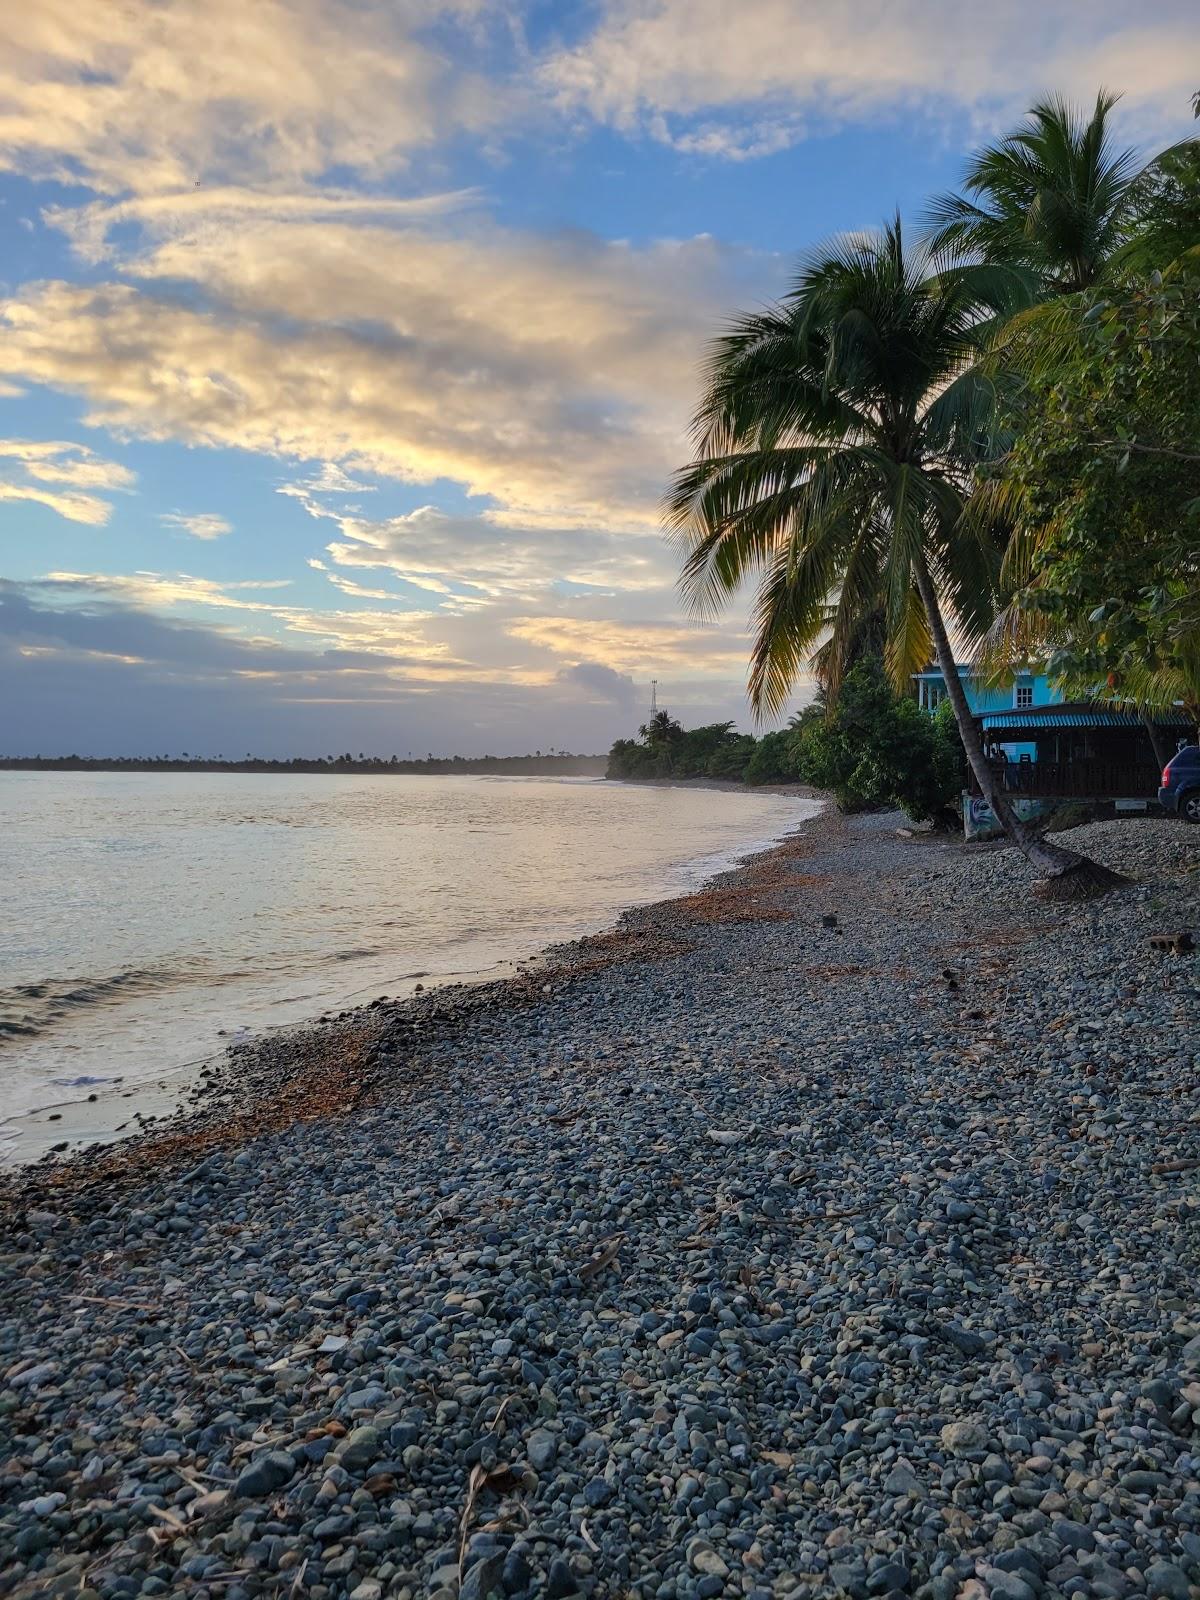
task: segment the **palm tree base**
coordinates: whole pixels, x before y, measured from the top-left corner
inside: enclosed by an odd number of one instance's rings
[[[1034,887],[1034,893],[1042,901],[1053,903],[1079,903],[1100,898],[1114,890],[1130,886],[1132,881],[1125,876],[1089,859],[1082,857],[1060,871],[1039,880]]]

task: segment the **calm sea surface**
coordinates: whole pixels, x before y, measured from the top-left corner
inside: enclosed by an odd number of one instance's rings
[[[625,906],[685,891],[719,867],[790,830],[815,809],[811,802],[781,796],[686,788],[644,788],[589,780],[185,774],[0,773],[0,1150],[24,1111],[121,1094],[217,1053],[233,1038],[384,994],[402,995],[422,981],[491,975],[554,940],[602,928]]]

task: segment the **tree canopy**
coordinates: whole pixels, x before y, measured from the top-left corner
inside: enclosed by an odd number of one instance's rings
[[[1006,517],[1014,528],[1003,569],[1014,594],[994,641],[993,658],[1002,662],[1037,651],[1048,653],[1050,671],[1078,689],[1105,685],[1111,693],[1147,704],[1200,703],[1200,299],[1200,251],[1192,251],[1166,271],[1103,293],[1094,291],[1020,319],[1007,339],[1003,357],[1023,376],[1013,447],[996,481],[981,491],[980,509]]]

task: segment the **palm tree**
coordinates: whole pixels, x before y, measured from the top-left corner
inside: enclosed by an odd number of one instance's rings
[[[639,727],[639,735],[648,745],[670,745],[679,741],[683,732],[681,724],[665,710],[659,710],[649,719],[648,723]]]
[[[972,418],[978,407],[979,303],[947,259],[924,249],[908,256],[898,217],[880,235],[831,245],[810,260],[782,305],[742,318],[714,347],[695,425],[696,459],[678,474],[667,499],[668,524],[687,552],[680,582],[686,599],[701,615],[714,612],[751,572],[759,571],[749,689],[756,714],[779,711],[832,606],[858,617],[881,588],[886,597],[887,665],[900,687],[935,651],[969,763],[1003,830],[1061,895],[1090,895],[1112,885],[1114,876],[1074,853],[1047,843],[1018,821],[985,758],[954,660],[943,604],[967,639],[980,637],[991,619],[999,556],[984,530],[961,514],[972,480]]]
[[[932,249],[966,251],[976,266],[1010,268],[1024,278],[1030,301],[1081,291],[1105,280],[1121,263],[1124,249],[1134,235],[1143,191],[1169,150],[1142,167],[1134,150],[1114,147],[1108,121],[1120,97],[1101,90],[1090,117],[1057,96],[1035,105],[1024,123],[1005,138],[974,153],[966,171],[963,193],[943,196],[931,203],[928,212]]]

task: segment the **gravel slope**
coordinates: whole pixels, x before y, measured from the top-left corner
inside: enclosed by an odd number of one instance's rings
[[[824,819],[705,894],[630,914],[616,934],[558,952],[524,983],[427,996],[239,1057],[186,1134],[29,1176],[0,1190],[0,1590],[19,1596],[405,1597],[911,1595],[941,1600],[1200,1596],[1200,968],[1197,957],[1150,952],[1150,932],[1200,924],[1200,831],[1149,819],[1084,827],[1070,840],[1141,880],[1134,889],[1081,909],[1041,906],[1019,857],[896,836],[894,819]]]

